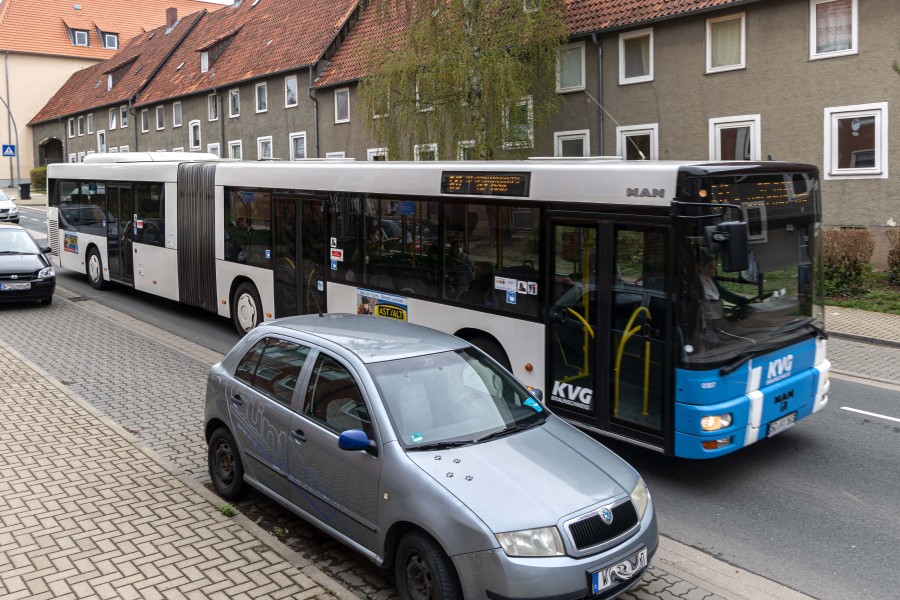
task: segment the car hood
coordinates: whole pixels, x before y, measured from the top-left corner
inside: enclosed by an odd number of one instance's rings
[[[28,274],[41,269],[49,265],[42,255],[10,255],[0,254],[0,274]]]
[[[6,200],[0,199],[0,209],[11,209],[15,207],[16,206],[14,202],[10,200]]]
[[[555,525],[561,518],[614,497],[629,493],[638,477],[635,471],[616,455],[594,440],[556,418],[552,418],[543,426],[480,444],[438,451],[408,451],[407,456],[444,488],[455,496],[470,509],[495,533]]]

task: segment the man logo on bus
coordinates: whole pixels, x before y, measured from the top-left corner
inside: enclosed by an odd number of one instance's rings
[[[770,362],[768,368],[766,384],[769,384],[786,378],[791,375],[793,356],[794,355],[790,354]]]
[[[571,384],[558,381],[554,381],[554,384],[551,399],[558,402],[582,408],[590,408],[592,403],[592,397],[593,393],[592,389],[575,386]]]
[[[653,198],[665,198],[665,190],[663,189],[633,188],[626,188],[626,197]]]

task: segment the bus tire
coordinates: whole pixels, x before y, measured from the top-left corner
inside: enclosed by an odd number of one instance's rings
[[[247,487],[243,478],[244,472],[239,450],[231,433],[224,427],[219,427],[210,438],[208,449],[208,468],[211,481],[216,492],[223,498],[227,500],[238,500],[245,494]]]
[[[107,283],[103,276],[103,261],[97,248],[91,248],[87,257],[86,273],[93,288],[100,290],[107,288]]]
[[[243,335],[252,330],[262,322],[262,307],[258,292],[253,284],[249,282],[244,282],[236,288],[232,301],[232,316],[233,322],[239,334]]]
[[[500,344],[493,339],[485,336],[475,336],[469,340],[470,343],[480,349],[507,369],[508,371],[512,372],[511,363],[506,353]]]
[[[395,561],[395,575],[398,594],[401,600],[462,600],[462,594],[453,564],[439,545],[428,536],[418,531],[412,531],[402,538],[397,549]]]

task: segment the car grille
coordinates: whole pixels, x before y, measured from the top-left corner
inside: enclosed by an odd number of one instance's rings
[[[609,507],[613,516],[612,524],[607,525],[601,518],[598,510],[565,523],[575,549],[581,551],[601,545],[621,536],[633,528],[638,524],[637,513],[629,497],[623,499]]]
[[[13,274],[11,273],[0,273],[0,282],[34,282],[38,278],[39,270],[37,271],[18,273]],[[12,278],[14,274],[16,277]]]

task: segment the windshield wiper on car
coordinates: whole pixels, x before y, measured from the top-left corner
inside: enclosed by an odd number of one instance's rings
[[[476,444],[506,436],[518,432],[532,428],[544,422],[543,420],[535,421],[536,422],[512,425],[500,430],[493,432],[475,440]]]
[[[458,441],[452,441],[438,442],[407,447],[407,450],[412,451],[422,451],[441,450],[471,445],[476,442],[469,440],[460,440]]]
[[[793,331],[808,326],[820,337],[824,339],[828,339],[828,335],[822,328],[815,324],[816,319],[812,317],[805,317],[796,319],[782,326],[775,329],[768,337],[772,337]]]

